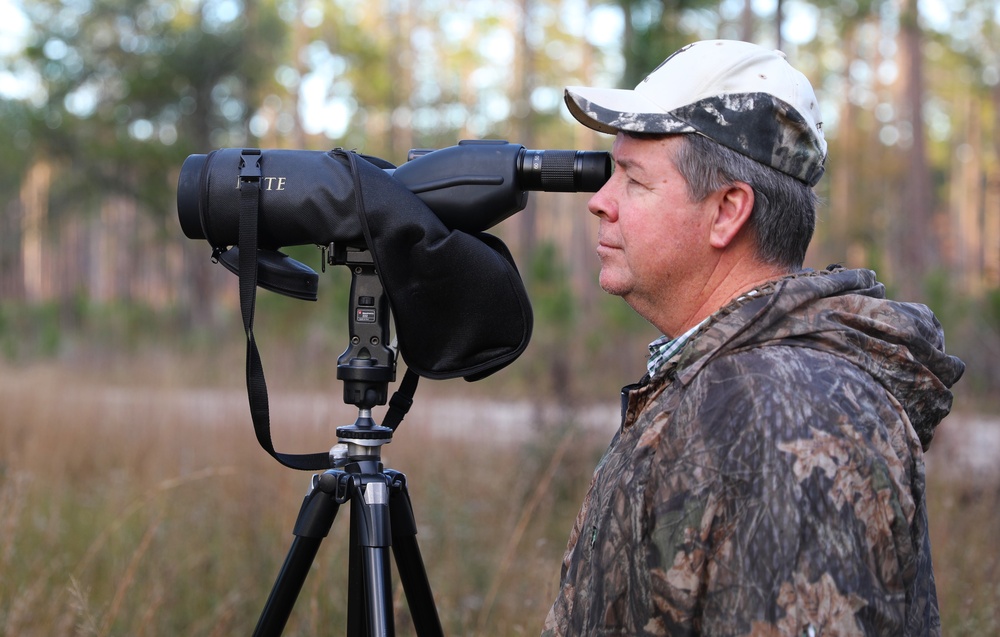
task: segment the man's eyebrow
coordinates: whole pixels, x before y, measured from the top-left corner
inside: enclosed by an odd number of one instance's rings
[[[644,174],[645,172],[645,166],[634,158],[626,156],[621,158],[616,156],[612,158],[616,167],[626,171],[632,170]]]
[[[629,157],[621,157],[612,153],[613,163],[617,166],[627,169],[635,164],[634,160]]]

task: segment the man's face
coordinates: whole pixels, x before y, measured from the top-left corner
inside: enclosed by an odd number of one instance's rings
[[[708,242],[711,219],[708,202],[696,203],[689,200],[686,181],[675,168],[673,159],[678,146],[684,142],[678,135],[657,139],[639,139],[619,133],[612,148],[615,170],[607,184],[591,198],[587,209],[600,219],[599,238],[597,251],[601,261],[600,284],[607,293],[621,296],[641,315],[656,325],[664,304],[683,303],[690,294],[700,294],[704,279],[699,276],[712,258]]]

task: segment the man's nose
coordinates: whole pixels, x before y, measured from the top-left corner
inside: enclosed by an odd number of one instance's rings
[[[588,204],[588,210],[593,215],[613,221],[617,216],[617,209],[609,192],[610,181],[589,199]]]

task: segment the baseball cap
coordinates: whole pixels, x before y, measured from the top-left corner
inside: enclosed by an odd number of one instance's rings
[[[565,101],[572,115],[583,124],[597,131],[614,134],[620,131],[643,133],[696,133],[813,186],[822,176],[827,153],[818,102],[809,81],[787,62],[783,53],[746,42],[726,40],[707,40],[687,45],[671,55],[632,90],[572,86],[565,89]]]

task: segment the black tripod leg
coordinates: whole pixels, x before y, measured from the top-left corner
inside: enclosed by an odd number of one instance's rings
[[[353,512],[350,526],[349,551],[348,600],[347,637],[367,637],[368,633],[367,629],[366,594],[360,544],[358,537],[357,524],[353,522]]]
[[[330,495],[315,486],[306,497],[300,509],[293,533],[295,537],[253,633],[254,637],[278,637],[282,633],[323,538],[327,536],[338,511],[339,506]]]
[[[396,474],[396,480],[391,491],[389,507],[391,521],[393,553],[416,632],[421,637],[442,637],[443,632],[424,565],[416,539],[417,530],[409,494],[401,474]]]
[[[352,566],[359,564],[364,586],[364,630],[359,632],[358,617],[348,617],[348,634],[387,637],[394,635],[394,618],[392,613],[391,574],[387,557],[390,546],[388,499],[388,488],[383,476],[377,475],[374,480],[367,482],[363,487],[353,488],[351,502],[352,530],[355,534],[352,544]],[[349,603],[349,609],[357,611],[358,597]],[[356,575],[351,576],[352,585],[356,580]]]

